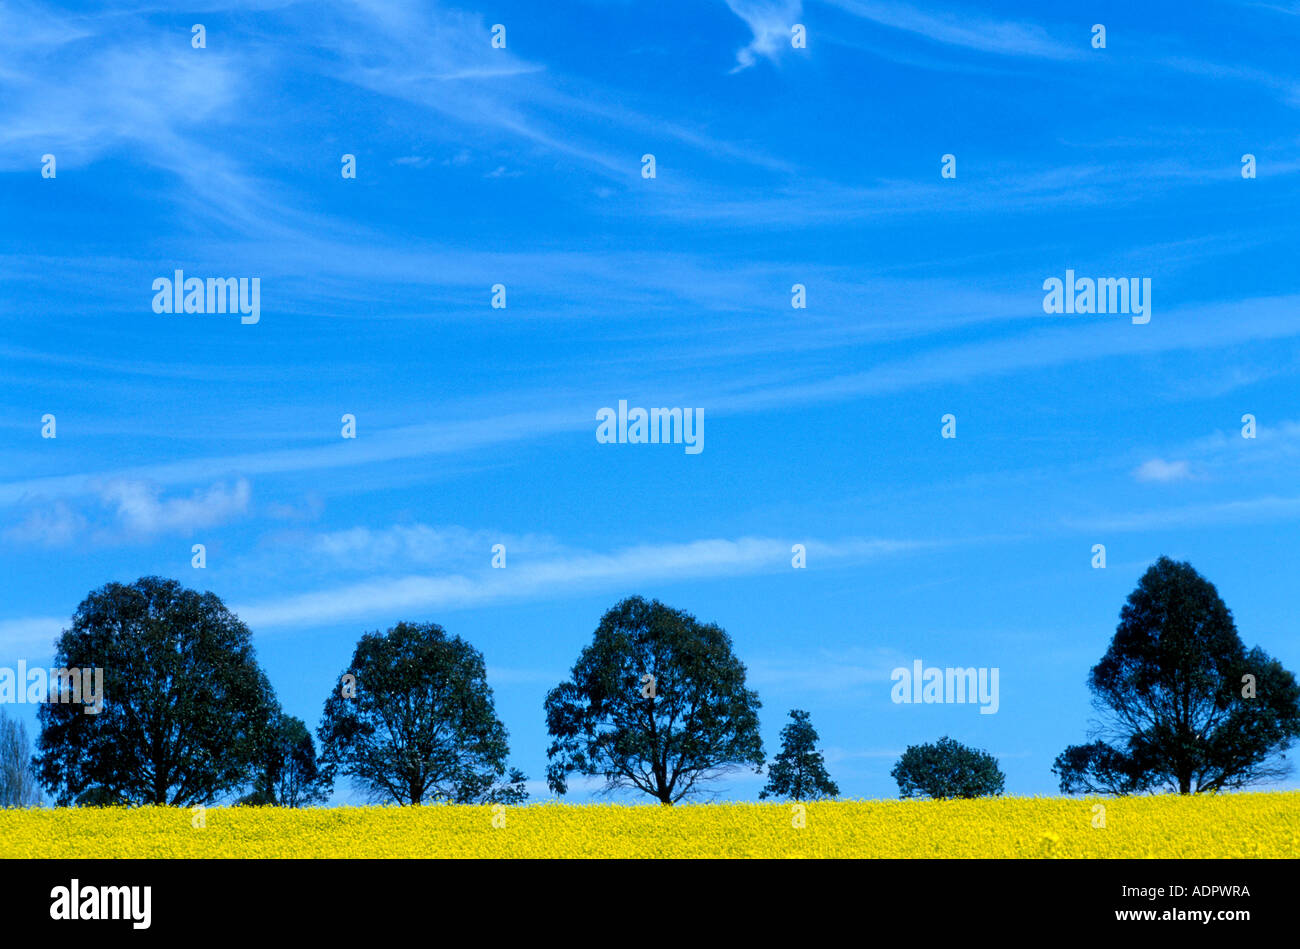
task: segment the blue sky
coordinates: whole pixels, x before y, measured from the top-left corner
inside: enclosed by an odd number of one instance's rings
[[[1055,794],[1052,758],[1088,733],[1087,671],[1106,649],[1124,599],[1156,556],[1188,559],[1220,589],[1244,639],[1300,670],[1300,628],[1294,610],[1300,438],[1297,234],[1300,4],[1072,5],[749,0],[643,3],[574,1],[472,8],[429,3],[228,3],[193,7],[7,3],[0,10],[0,445],[0,664],[43,663],[80,599],[104,582],[160,573],[217,593],[247,622],[283,706],[313,726],[360,633],[405,621],[435,621],[482,649],[516,762],[545,797],[543,696],[567,671],[606,609],[625,595],[653,596],[727,628],[760,696],[769,757],[790,708],[809,709],[834,776],[847,796],[895,796],[889,769],[906,745],[947,734],[998,756],[1011,794]],[[706,448],[596,443],[595,413],[619,403],[703,408]],[[889,672],[913,663],[1000,669],[1000,707],[893,704]],[[153,312],[151,283],[179,268],[191,276],[260,278],[261,318]],[[1044,279],[1081,275],[1152,279],[1151,319],[1043,312]],[[750,772],[716,786],[722,798],[755,798],[763,780]],[[807,569],[791,569],[792,544],[807,545]],[[357,439],[339,437],[343,413],[356,415]],[[207,569],[190,567],[193,543],[206,544]],[[940,178],[941,155],[956,155],[957,178]],[[957,416],[957,438],[939,437],[943,414]],[[791,307],[792,284],[807,286],[807,309]],[[489,567],[495,543],[507,545],[507,568]],[[341,155],[356,155],[357,178],[341,177]],[[1258,418],[1258,438],[1240,437],[1245,413]],[[507,286],[506,309],[489,306],[495,283]],[[806,26],[807,48],[791,48],[793,23]],[[57,438],[41,438],[42,415],[56,416]],[[1092,24],[1106,25],[1106,49],[1092,48]],[[1090,566],[1096,543],[1107,545],[1106,569]],[[206,49],[191,47],[193,24],[206,26]]]

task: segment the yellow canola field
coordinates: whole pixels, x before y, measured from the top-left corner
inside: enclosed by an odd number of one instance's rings
[[[961,801],[843,801],[806,804],[803,814],[790,803],[737,803],[676,806],[544,803],[505,808],[488,806],[344,807],[295,810],[244,807],[197,810],[161,807],[0,810],[0,857],[218,858],[373,857],[419,858],[682,857],[831,857],[1201,858],[1238,857],[1291,858],[1300,856],[1300,791],[1108,799],[1002,798]]]

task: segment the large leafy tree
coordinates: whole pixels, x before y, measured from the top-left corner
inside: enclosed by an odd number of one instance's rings
[[[1259,648],[1245,649],[1231,614],[1214,587],[1189,564],[1162,557],[1145,572],[1122,610],[1117,630],[1105,655],[1091,671],[1089,686],[1102,717],[1092,743],[1067,748],[1054,762],[1062,791],[1119,794],[1155,790],[1174,790],[1183,793],[1229,789],[1284,775],[1289,769],[1281,755],[1300,734],[1300,689],[1293,674]]]
[[[329,797],[330,781],[319,769],[314,741],[304,722],[300,719],[280,712],[264,747],[257,757],[257,772],[251,792],[239,802],[243,804],[296,808],[324,802]]]
[[[549,692],[545,704],[548,729],[553,739],[549,750],[548,785],[558,794],[566,793],[569,774],[604,777],[606,790],[631,786],[669,805],[700,789],[702,783],[740,766],[753,765],[757,772],[765,760],[756,716],[760,705],[757,693],[746,687],[745,666],[734,656],[730,636],[717,625],[701,623],[688,613],[637,597],[622,600],[602,617],[591,644],[583,649],[567,680]]]
[[[927,796],[934,799],[969,798],[1001,795],[1006,780],[995,758],[986,752],[971,748],[945,736],[934,743],[909,746],[891,771],[900,789],[900,796],[904,798]]]
[[[768,772],[768,781],[759,798],[785,797],[800,801],[837,797],[840,791],[827,772],[821,752],[816,750],[818,735],[811,723],[809,713],[803,710],[791,710],[791,723],[783,727],[781,734],[782,748]]]
[[[331,779],[336,771],[345,775],[376,799],[390,799],[400,804],[419,804],[430,801],[465,803],[518,803],[526,797],[525,776],[515,768],[507,771],[508,733],[496,715],[481,653],[459,637],[449,637],[440,625],[400,622],[385,633],[366,633],[361,639],[339,685],[327,699],[319,732],[324,770]]]
[[[40,727],[37,763],[41,781],[60,803],[165,804],[179,806],[207,803],[234,791],[250,779],[258,748],[263,747],[276,707],[270,684],[257,662],[249,629],[213,594],[185,589],[175,580],[147,576],[130,584],[110,583],[86,596],[57,643],[56,658],[59,668],[103,669],[103,708],[94,715],[81,703],[43,703],[38,712]]]

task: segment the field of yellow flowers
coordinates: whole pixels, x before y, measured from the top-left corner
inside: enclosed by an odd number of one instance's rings
[[[1108,799],[998,798],[967,801],[850,801],[791,804],[704,804],[675,806],[534,804],[525,806],[338,807],[296,810],[238,807],[198,810],[160,807],[0,810],[0,857],[220,858],[363,857],[972,857],[1087,858],[1240,857],[1289,858],[1300,856],[1300,791]]]

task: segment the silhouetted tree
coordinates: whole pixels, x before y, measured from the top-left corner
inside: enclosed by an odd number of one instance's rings
[[[1188,564],[1162,557],[1144,573],[1122,610],[1118,627],[1105,655],[1088,678],[1096,709],[1104,715],[1091,744],[1068,747],[1053,763],[1062,791],[1121,794],[1164,789],[1185,793],[1235,788],[1288,773],[1282,754],[1300,734],[1300,689],[1293,674],[1259,648],[1245,650],[1231,614],[1213,586]]]
[[[903,798],[926,796],[937,799],[982,797],[1001,795],[1006,780],[995,758],[984,751],[973,749],[945,736],[936,743],[909,746],[891,771]]]
[[[258,772],[251,792],[239,801],[243,804],[295,808],[324,802],[329,797],[330,783],[318,766],[315,744],[303,721],[280,712],[266,746],[258,755]]]
[[[180,806],[208,803],[247,784],[252,775],[257,750],[264,745],[276,706],[270,684],[257,662],[249,629],[213,594],[188,590],[172,579],[144,577],[131,584],[110,583],[86,596],[57,643],[56,664],[65,669],[103,669],[103,706],[98,715],[76,702],[45,702],[38,711],[41,729],[37,762],[41,781],[60,803],[166,804]]]
[[[518,803],[526,798],[525,777],[518,769],[507,769],[507,731],[496,715],[481,653],[459,637],[449,637],[439,625],[400,622],[385,633],[364,634],[344,675],[353,677],[354,689],[338,686],[327,699],[319,732],[323,771],[331,781],[336,771],[348,776],[375,798],[389,798],[403,805],[443,800],[458,803]]]
[[[815,748],[819,736],[811,724],[809,713],[803,710],[791,710],[790,715],[792,722],[783,727],[781,734],[782,748],[768,772],[768,782],[759,795],[761,800],[770,796],[785,797],[797,800],[813,800],[838,797],[839,791],[826,770],[822,754]]]
[[[761,768],[764,760],[757,714],[760,704],[757,693],[746,688],[744,665],[733,655],[731,638],[718,625],[701,623],[689,614],[636,596],[622,601],[603,615],[591,644],[583,649],[568,680],[549,692],[545,702],[548,729],[553,739],[549,750],[548,785],[558,794],[566,793],[570,773],[605,777],[606,789],[633,787],[668,805],[699,789],[699,784],[745,764]]]

